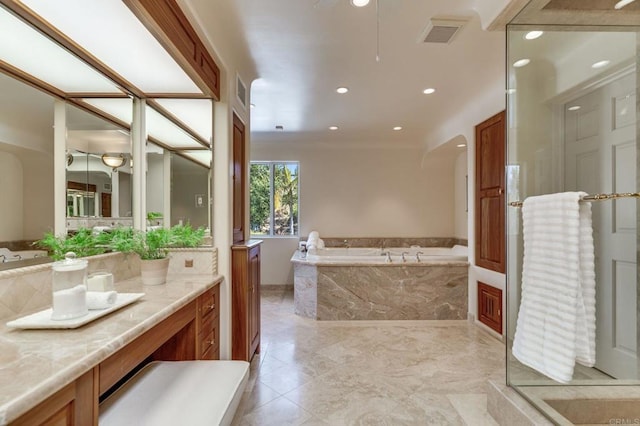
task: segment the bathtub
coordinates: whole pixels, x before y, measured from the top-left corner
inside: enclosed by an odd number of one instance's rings
[[[468,256],[467,247],[463,246],[455,246],[451,248],[439,247],[379,248],[335,248],[313,249],[306,254],[306,260],[310,262],[329,263],[352,263],[393,264],[401,263],[410,264],[444,262],[468,262]],[[405,252],[405,257],[403,262],[402,255]],[[305,257],[303,253],[300,257]]]
[[[451,248],[439,247],[422,247],[362,248],[336,248],[314,249],[305,254],[296,251],[291,259],[294,267],[294,310],[296,314],[318,320],[461,320],[467,318],[468,266],[467,247],[455,246]],[[401,253],[406,253],[403,262]]]
[[[47,257],[48,253],[44,250],[26,250],[12,251],[6,248],[0,248],[0,263],[5,263],[37,258],[42,258]]]

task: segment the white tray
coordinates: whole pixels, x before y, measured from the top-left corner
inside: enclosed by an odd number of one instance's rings
[[[77,328],[130,304],[141,298],[146,293],[118,293],[116,301],[111,307],[99,310],[89,310],[87,314],[81,317],[65,320],[51,320],[52,308],[47,309],[6,323],[7,327],[22,329],[72,329]]]

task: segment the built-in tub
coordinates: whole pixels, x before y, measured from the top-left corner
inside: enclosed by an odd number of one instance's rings
[[[467,246],[455,246],[451,248],[441,247],[380,248],[364,248],[356,247],[313,249],[306,254],[306,260],[311,262],[330,263],[350,263],[354,262],[379,263],[413,263],[452,262],[468,262]],[[404,252],[404,260],[401,258]]]
[[[0,263],[4,263],[37,258],[47,257],[47,251],[43,250],[26,250],[12,251],[6,248],[0,248]]]
[[[356,248],[326,248],[303,253],[296,251],[291,260],[294,266],[294,306],[296,314],[320,320],[436,320],[467,319],[468,260],[465,247],[457,246],[452,248],[436,247]]]

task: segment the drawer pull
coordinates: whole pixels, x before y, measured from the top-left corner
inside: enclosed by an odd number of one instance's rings
[[[214,302],[213,304],[209,305],[205,305],[205,310],[211,310],[215,309],[216,306]]]

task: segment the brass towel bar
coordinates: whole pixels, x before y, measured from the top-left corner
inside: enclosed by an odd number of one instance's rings
[[[640,198],[640,193],[612,193],[608,194],[603,194],[587,195],[583,197],[580,201],[598,201],[615,199],[622,198]],[[522,207],[523,203],[522,201],[514,201],[508,203],[512,207]]]

